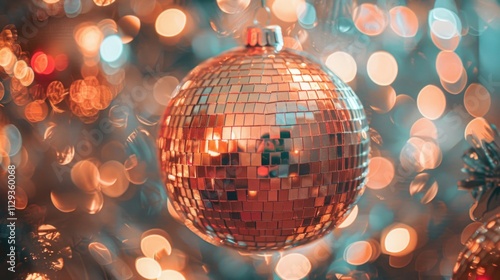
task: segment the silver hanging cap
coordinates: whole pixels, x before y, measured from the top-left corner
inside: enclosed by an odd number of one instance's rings
[[[280,26],[274,25],[262,27],[258,26],[251,26],[247,28],[246,41],[246,47],[271,47],[280,50],[283,48],[283,38]]]

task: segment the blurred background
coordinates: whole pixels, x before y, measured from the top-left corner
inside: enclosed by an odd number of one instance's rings
[[[466,139],[490,141],[493,136],[486,123],[499,125],[500,83],[500,2],[493,0],[462,1],[392,0],[365,1],[345,0],[266,0],[267,14],[260,1],[251,0],[1,0],[0,8],[0,159],[3,193],[7,193],[7,165],[16,165],[17,264],[15,277],[7,272],[7,263],[2,261],[0,274],[5,279],[431,279],[450,279],[458,256],[468,238],[492,212],[493,206],[477,203],[469,191],[457,188],[457,181],[464,179],[462,156],[470,146]],[[211,245],[198,238],[183,225],[168,200],[158,170],[155,142],[159,120],[176,87],[185,75],[202,61],[242,44],[245,27],[256,23],[281,25],[286,47],[308,53],[323,63],[354,89],[364,105],[370,122],[371,150],[367,189],[359,203],[340,227],[321,240],[292,250],[263,254],[247,254]],[[2,206],[2,239],[8,236],[5,226],[6,208]],[[7,244],[2,242],[2,252],[7,252]],[[2,205],[7,205],[6,196],[2,195]]]

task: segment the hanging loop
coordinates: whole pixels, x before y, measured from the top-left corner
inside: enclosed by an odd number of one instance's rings
[[[254,25],[263,26],[265,26],[270,25],[271,17],[271,11],[267,5],[267,1],[265,0],[261,0],[261,7],[257,8],[257,9],[254,14],[253,21]],[[264,14],[266,14],[262,17],[265,17],[265,23],[263,23],[259,22],[259,17],[260,17]]]

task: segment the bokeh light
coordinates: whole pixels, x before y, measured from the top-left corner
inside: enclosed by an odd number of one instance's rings
[[[117,0],[93,0],[94,3],[98,6],[106,6],[110,5],[116,1]]]
[[[376,190],[385,188],[391,183],[395,175],[395,170],[394,166],[392,162],[386,158],[382,157],[374,157],[370,159],[369,166],[369,172],[367,178],[367,182],[366,184],[368,188]]]
[[[409,8],[405,6],[397,6],[392,8],[389,12],[390,18],[390,26],[393,31],[399,36],[406,38],[414,37],[417,33],[419,29],[419,24],[418,19],[415,13]]]
[[[179,272],[174,270],[163,270],[161,273],[160,277],[157,278],[157,280],[183,280],[187,279]]]
[[[220,9],[224,12],[230,14],[235,14],[241,12],[246,9],[249,5],[251,1],[252,0],[216,0],[217,4]]]
[[[413,227],[401,223],[397,223],[390,226],[383,231],[381,240],[382,250],[385,254],[396,256],[403,256],[408,254],[415,250],[416,246],[418,242],[418,238],[417,233]]]
[[[430,138],[425,139],[417,137],[411,137],[403,147],[400,153],[400,163],[402,167],[408,170],[418,172],[422,171],[425,169],[434,169],[440,165],[442,160],[442,154],[441,150],[439,146],[435,140]]]
[[[141,276],[147,279],[155,279],[161,276],[161,268],[157,261],[151,258],[144,257],[142,258],[138,258],[135,263],[135,265],[136,269],[140,276]]]
[[[118,60],[121,56],[123,51],[123,43],[120,37],[116,35],[112,35],[107,37],[102,41],[100,48],[100,54],[103,60],[107,62],[114,62]]]
[[[54,71],[55,67],[55,61],[53,57],[46,54],[42,52],[37,52],[32,56],[31,63],[32,67],[35,72],[39,74],[46,74],[46,75],[50,74]]]
[[[371,36],[375,36],[380,34],[384,31],[387,24],[387,17],[383,10],[378,7],[377,5],[369,3],[364,3],[354,8],[353,13],[353,20],[356,27],[359,31],[367,35]]]
[[[315,27],[317,23],[317,16],[315,7],[311,4],[306,2],[301,2],[297,7],[297,14],[298,20],[300,25],[305,28],[308,29]]]
[[[84,56],[92,57],[98,54],[103,38],[104,37],[102,31],[96,26],[91,24],[85,23],[80,25],[75,29],[74,36],[76,42],[81,49]]]
[[[180,81],[176,78],[172,76],[164,76],[157,80],[153,88],[153,94],[154,98],[157,103],[165,106],[169,103],[173,93],[175,89],[178,85]]]
[[[410,136],[413,137],[427,138],[437,139],[438,135],[438,131],[436,125],[430,120],[426,118],[421,118],[416,121],[412,126],[410,130]]]
[[[461,22],[457,15],[449,9],[440,7],[432,9],[429,13],[428,20],[429,27],[432,33],[436,36],[443,39],[450,39],[456,36],[461,34],[462,28]]]
[[[287,280],[298,280],[303,278],[308,275],[312,268],[311,263],[307,257],[301,254],[297,253],[289,253],[291,254],[284,255],[278,262],[275,269],[276,274],[282,279]]]
[[[436,69],[440,79],[446,82],[451,83],[457,82],[461,77],[464,70],[462,64],[460,57],[454,52],[445,51],[441,51],[437,56],[436,61]]]
[[[491,99],[489,91],[482,85],[477,83],[471,83],[464,93],[464,105],[468,113],[474,117],[481,117],[485,115],[489,111],[491,104]]]
[[[475,147],[480,147],[483,140],[488,143],[493,142],[495,138],[495,134],[490,128],[487,121],[481,117],[477,117],[470,121],[467,125],[465,129],[465,138],[469,143]]]
[[[133,15],[126,15],[119,19],[118,23],[117,21],[118,29],[119,33],[123,43],[126,44],[130,43],[137,35],[139,33],[141,26],[141,22],[139,18]]]
[[[369,105],[375,112],[383,114],[389,112],[393,108],[396,103],[397,98],[397,94],[392,86],[382,86],[376,90],[371,93],[367,100]]]
[[[373,82],[379,85],[385,86],[389,85],[394,82],[398,74],[398,65],[394,57],[390,53],[383,51],[379,51],[370,55],[367,64],[367,71],[369,76]]]
[[[372,257],[373,251],[372,247],[370,243],[366,241],[358,241],[349,245],[345,250],[344,254],[344,258],[346,262],[352,265],[361,265],[367,263]]]
[[[172,248],[169,241],[163,236],[158,234],[152,234],[147,236],[146,236],[141,239],[141,250],[143,254],[147,257],[154,258],[159,252],[163,252],[167,254],[168,255],[170,255],[172,251]]]
[[[298,20],[298,16],[297,11],[305,2],[304,0],[275,0],[272,5],[271,8],[272,13],[280,20],[284,22],[290,23],[295,22]]]
[[[385,241],[385,246],[386,250],[390,253],[398,253],[406,249],[410,242],[410,234],[408,230],[404,228],[395,228],[390,231],[387,235]]]
[[[162,36],[167,37],[173,37],[179,35],[184,29],[186,25],[187,19],[186,14],[182,11],[176,8],[172,8],[164,11],[157,17],[155,24],[155,28],[157,33]]]
[[[356,76],[357,72],[357,66],[356,62],[353,57],[349,53],[338,51],[331,54],[326,58],[325,65],[331,70],[345,82],[349,82],[353,80]]]
[[[434,85],[428,85],[423,88],[420,91],[417,98],[417,105],[420,112],[423,116],[431,120],[439,119],[444,112],[446,108],[446,98],[443,93],[441,89]]]
[[[26,105],[25,110],[25,115],[27,120],[33,123],[42,121],[47,117],[49,110],[47,105],[44,101],[40,100],[36,100]]]

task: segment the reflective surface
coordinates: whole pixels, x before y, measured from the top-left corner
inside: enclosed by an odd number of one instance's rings
[[[368,127],[362,105],[352,90],[325,68],[302,55],[288,50],[278,52],[269,48],[241,48],[221,55],[198,66],[181,83],[162,120],[158,143],[161,166],[168,194],[175,209],[184,216],[186,225],[205,240],[217,245],[225,245],[248,251],[281,249],[303,244],[320,237],[342,222],[364,188],[367,171],[369,146]]]
[[[460,253],[456,264],[453,270],[454,272],[453,279],[459,280],[476,279],[500,279],[500,214],[497,214],[480,227],[466,242],[464,250]]]

